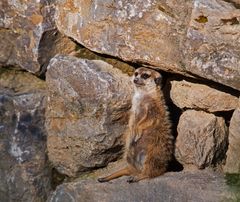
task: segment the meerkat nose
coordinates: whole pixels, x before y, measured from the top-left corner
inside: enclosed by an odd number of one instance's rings
[[[138,78],[134,78],[133,82],[134,80],[134,83],[136,83],[140,80]]]

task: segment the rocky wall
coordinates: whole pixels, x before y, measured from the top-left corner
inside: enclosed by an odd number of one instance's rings
[[[115,1],[114,0],[102,1],[96,0],[90,1],[58,0],[56,8],[56,24],[61,33],[73,38],[80,43],[93,51],[118,57],[124,60],[136,62],[149,65],[155,68],[178,73],[203,77],[232,87],[236,89],[240,89],[240,76],[239,72],[240,58],[239,38],[240,36],[240,23],[239,19],[240,13],[238,1],[210,0],[151,0],[131,1],[127,0]]]
[[[108,201],[226,201],[239,200],[240,189],[237,182],[232,189],[227,182],[224,173],[233,173],[238,176],[240,172],[239,150],[240,146],[239,100],[240,94],[240,47],[239,43],[240,17],[240,1],[208,0],[145,0],[97,1],[53,0],[10,1],[2,0],[0,4],[0,159],[0,200],[5,201],[97,201],[101,200]],[[136,68],[141,66],[153,68],[162,73],[163,79],[162,87],[170,114],[175,142],[174,160],[170,165],[169,172],[155,179],[147,180],[131,185],[127,184],[125,178],[116,180],[111,184],[98,184],[95,179],[100,175],[112,172],[111,162],[116,161],[117,168],[124,151],[125,136],[133,92],[131,76]],[[56,180],[60,175],[63,180]]]

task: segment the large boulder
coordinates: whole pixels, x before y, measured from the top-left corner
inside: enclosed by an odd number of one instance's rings
[[[236,198],[228,189],[224,182],[224,179],[222,175],[210,172],[196,171],[194,172],[189,172],[169,173],[157,178],[149,180],[145,180],[132,184],[126,183],[126,178],[118,179],[110,183],[99,183],[95,180],[85,180],[62,184],[56,190],[48,199],[47,202],[67,202],[71,201],[86,202],[96,202],[100,201],[109,202],[133,202],[137,201],[146,202],[153,201],[176,202],[182,201],[201,202],[211,202],[230,201]]]
[[[217,117],[213,114],[210,114],[202,111],[188,110],[181,115],[177,128],[178,134],[176,141],[176,145],[175,154],[177,160],[186,168],[192,167],[196,167],[200,169],[211,166],[215,166],[219,163],[224,159],[227,148],[227,140],[228,136],[227,132],[227,128],[225,124],[225,120],[221,117]]]
[[[117,1],[112,0],[104,1],[98,1],[94,0],[89,2],[83,1],[66,0],[62,1],[58,0],[56,4],[56,25],[61,32],[73,38],[91,50],[101,53],[119,57],[128,61],[136,61],[153,65],[154,66],[160,66],[166,70],[170,69],[176,71],[183,72],[181,65],[181,55],[180,46],[182,39],[181,35],[186,32],[186,27],[190,17],[188,14],[191,12],[191,3],[181,0],[176,4],[175,0],[158,2],[154,0],[127,1],[129,0]]]
[[[79,59],[74,57],[59,55],[52,59],[48,67],[46,78],[49,92],[48,97],[46,117],[47,118],[46,125],[48,132],[48,150],[49,158],[55,168],[61,173],[70,176],[75,176],[80,172],[90,170],[96,167],[100,167],[117,158],[122,152],[123,142],[121,138],[126,128],[128,121],[128,111],[131,106],[132,87],[130,77],[105,62],[96,60]]]
[[[214,112],[227,111],[234,110],[238,104],[238,98],[228,93],[223,92],[215,89],[203,84],[193,83],[184,80],[182,81],[172,81],[171,84],[171,88],[170,95],[172,100],[175,105],[182,109],[194,109],[206,111],[210,112]]]
[[[31,201],[41,202],[45,201],[51,189],[50,183],[51,179],[51,175],[46,153],[46,131],[44,126],[45,116],[45,103],[46,87],[44,82],[30,74],[19,71],[5,70],[1,69],[0,72],[0,180],[0,201],[7,201],[11,202],[15,201],[24,202],[33,202]]]
[[[240,173],[240,131],[240,100],[238,106],[234,112],[231,119],[230,123],[229,132],[229,142],[227,154],[226,164],[224,168],[225,173],[226,172],[233,173]]]
[[[236,89],[240,90],[240,73],[239,69],[240,63],[240,48],[239,43],[235,43],[239,40],[240,34],[240,23],[239,18],[240,12],[238,0],[225,1],[217,0],[193,0],[193,6],[191,15],[191,19],[188,25],[187,34],[187,38],[184,44],[183,50],[185,58],[185,66],[186,70],[194,74],[232,87]]]
[[[118,1],[110,0],[106,1],[100,0],[87,1],[61,0],[56,0],[56,23],[59,30],[66,35],[71,37],[80,43],[93,51],[118,57],[124,60],[147,64],[153,67],[188,75],[197,75],[235,88],[240,90],[240,74],[238,70],[240,62],[240,46],[236,42],[240,36],[239,27],[239,17],[240,11],[237,4],[232,1],[208,0],[198,0],[186,1],[166,0],[160,1],[150,0],[130,1],[126,0]]]
[[[56,29],[54,19],[55,8],[54,7],[53,1],[14,1],[2,0],[0,4],[0,40],[1,44],[0,53],[0,66],[4,66],[15,65],[34,73],[40,74],[44,72],[49,61],[56,53],[70,53],[74,51],[76,45],[71,40],[59,33]]]

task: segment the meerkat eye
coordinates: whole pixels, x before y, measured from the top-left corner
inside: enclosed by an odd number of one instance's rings
[[[135,72],[134,76],[137,77],[138,76],[138,72]]]
[[[141,75],[141,78],[146,79],[147,79],[151,76],[150,75],[145,73]]]

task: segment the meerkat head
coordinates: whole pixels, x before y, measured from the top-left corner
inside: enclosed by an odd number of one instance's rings
[[[161,74],[154,70],[142,67],[137,69],[136,69],[133,76],[133,82],[136,88],[144,90],[150,90],[154,88],[155,88],[161,84],[161,80],[162,80]]]

